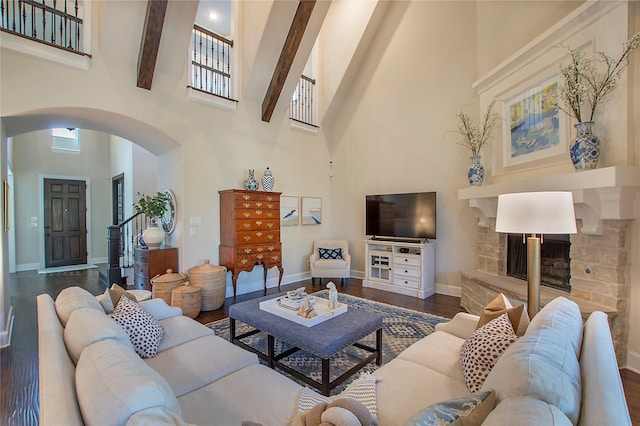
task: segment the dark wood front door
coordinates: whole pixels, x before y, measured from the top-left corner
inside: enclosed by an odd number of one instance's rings
[[[87,264],[86,240],[87,236],[86,223],[86,181],[54,179],[44,179],[45,266],[54,267],[81,264]]]

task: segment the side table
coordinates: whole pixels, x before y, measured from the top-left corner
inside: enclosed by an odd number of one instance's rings
[[[139,289],[151,290],[152,286],[150,279],[159,274],[164,274],[167,269],[178,271],[178,257],[177,248],[173,247],[167,247],[155,249],[147,249],[137,246],[134,249],[134,288]]]

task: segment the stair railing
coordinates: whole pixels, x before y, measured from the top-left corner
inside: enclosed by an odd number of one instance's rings
[[[143,213],[136,213],[119,224],[108,226],[108,254],[107,277],[109,286],[114,283],[121,285],[127,284],[123,280],[122,272],[121,268],[129,268],[134,266],[134,247],[139,244],[139,238],[150,221]]]

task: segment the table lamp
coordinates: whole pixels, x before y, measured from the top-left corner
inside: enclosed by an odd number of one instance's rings
[[[504,194],[498,196],[496,223],[496,232],[530,234],[527,240],[528,311],[531,319],[539,311],[540,297],[539,291],[540,283],[541,244],[543,240],[542,234],[569,234],[577,232],[572,192],[528,192]]]

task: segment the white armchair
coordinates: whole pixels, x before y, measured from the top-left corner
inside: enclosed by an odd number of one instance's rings
[[[344,240],[318,240],[314,242],[313,251],[309,258],[312,284],[315,285],[315,278],[320,278],[320,284],[322,284],[322,278],[341,278],[341,284],[344,285],[346,277],[347,285],[350,277],[350,270],[351,258],[348,251],[348,241]]]

